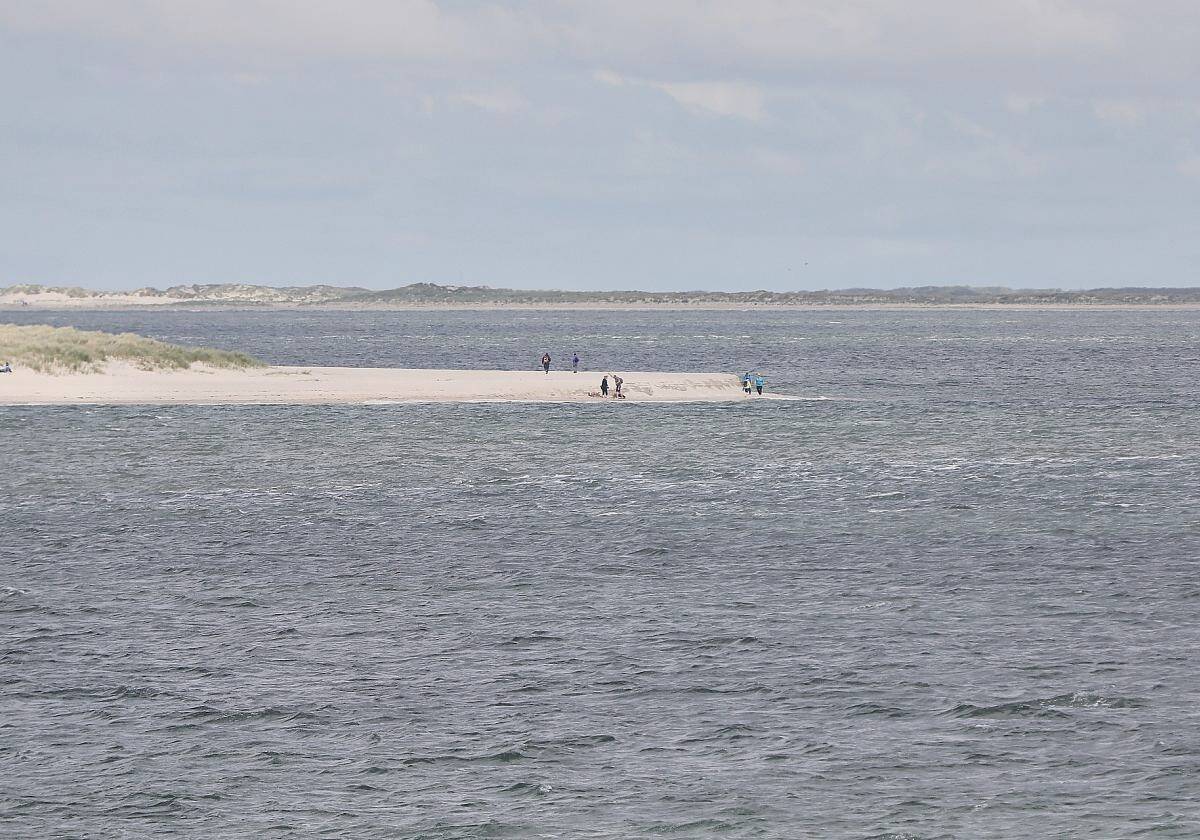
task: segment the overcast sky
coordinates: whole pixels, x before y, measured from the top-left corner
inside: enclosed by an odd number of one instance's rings
[[[1194,0],[533,0],[484,3],[450,0],[0,0],[0,285],[25,282],[119,288],[201,282],[394,286],[421,281],[535,288],[794,289],[949,284],[1071,288],[1116,285],[1200,285],[1200,9]]]

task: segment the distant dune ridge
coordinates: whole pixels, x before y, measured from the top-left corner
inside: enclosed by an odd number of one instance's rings
[[[164,289],[144,288],[127,292],[105,292],[73,287],[17,285],[0,288],[0,308],[74,308],[171,306],[382,308],[419,307],[613,307],[670,306],[691,307],[818,306],[973,306],[1014,305],[1056,306],[1069,305],[1200,305],[1200,287],[1176,288],[1108,288],[1085,290],[1037,290],[1000,287],[928,286],[887,290],[857,289],[778,292],[765,290],[741,292],[681,291],[677,292],[529,290],[417,283],[384,291],[326,285],[277,287],[246,284],[179,285]]]

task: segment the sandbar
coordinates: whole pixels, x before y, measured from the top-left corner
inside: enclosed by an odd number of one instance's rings
[[[604,372],[469,370],[447,370],[351,367],[282,366],[227,370],[199,364],[183,370],[144,370],[117,361],[96,372],[48,374],[18,367],[12,374],[0,374],[0,405],[239,404],[357,404],[403,402],[586,402],[620,404],[643,402],[712,402],[746,400],[738,377],[725,373],[617,372],[624,380],[625,400],[597,397]]]

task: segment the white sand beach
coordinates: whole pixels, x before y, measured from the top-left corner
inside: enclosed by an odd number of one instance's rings
[[[130,293],[99,293],[87,296],[73,296],[64,292],[54,291],[24,292],[4,291],[0,293],[0,310],[8,310],[25,308],[55,310],[131,308],[160,306],[180,303],[178,299],[141,295]]]
[[[746,399],[736,375],[718,373],[616,372],[623,377],[626,400],[603,399],[588,393],[599,392],[603,372],[529,371],[460,370],[278,366],[246,369],[224,369],[197,364],[186,370],[143,370],[118,361],[95,373],[46,374],[18,367],[12,374],[0,374],[0,405],[61,404],[319,404],[395,402],[469,402],[484,401],[634,403],[643,402],[728,401]]]

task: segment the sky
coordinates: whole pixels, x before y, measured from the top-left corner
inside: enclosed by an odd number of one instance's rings
[[[117,289],[197,283],[328,284],[388,288],[415,282],[563,289],[807,289],[957,284],[1033,288],[1200,285],[1200,10],[1194,0],[527,0],[521,3],[442,0],[0,0],[0,284],[35,283]]]

